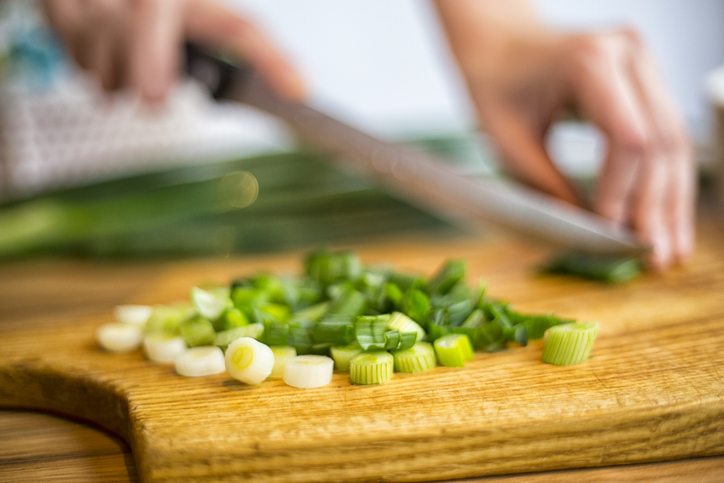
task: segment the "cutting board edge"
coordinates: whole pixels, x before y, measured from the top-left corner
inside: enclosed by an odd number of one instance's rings
[[[488,431],[477,427],[466,431],[454,430],[426,436],[398,436],[373,442],[361,440],[358,446],[334,442],[313,447],[258,448],[253,456],[241,457],[210,446],[195,449],[194,454],[181,451],[173,442],[150,433],[140,419],[136,417],[124,391],[91,375],[49,372],[47,366],[26,361],[0,367],[0,407],[35,409],[89,421],[119,436],[130,445],[143,481],[161,482],[192,477],[192,481],[223,481],[245,475],[257,481],[284,481],[305,483],[319,481],[373,481],[386,474],[384,481],[418,481],[485,476],[500,474],[637,463],[724,454],[724,399],[713,399],[701,402],[694,412],[691,405],[670,405],[609,414],[607,419],[583,416],[565,418],[555,421],[530,421],[500,426]],[[380,454],[395,458],[380,458]],[[627,441],[620,441],[622,433]]]

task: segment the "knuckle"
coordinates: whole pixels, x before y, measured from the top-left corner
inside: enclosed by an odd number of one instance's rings
[[[617,134],[616,132],[617,143],[622,150],[632,155],[639,157],[644,157],[652,151],[654,145],[652,141],[652,137],[645,130],[632,126],[621,128]]]

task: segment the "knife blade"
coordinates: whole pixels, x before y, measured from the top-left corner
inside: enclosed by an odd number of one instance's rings
[[[186,51],[187,72],[206,85],[217,99],[227,99],[241,102],[283,119],[305,140],[326,154],[337,163],[375,181],[379,185],[401,196],[409,202],[449,220],[476,228],[483,228],[493,224],[551,244],[592,253],[618,255],[639,255],[647,250],[629,230],[594,214],[537,191],[502,180],[467,176],[454,172],[448,163],[434,155],[377,139],[305,104],[283,98],[276,94],[256,72],[247,65],[227,62],[193,45],[188,45]]]

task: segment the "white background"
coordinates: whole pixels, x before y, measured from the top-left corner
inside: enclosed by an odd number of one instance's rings
[[[364,128],[380,134],[399,134],[417,130],[456,129],[471,126],[472,120],[466,97],[453,66],[430,3],[423,0],[229,0],[263,26],[291,58],[308,80],[314,103]],[[677,99],[691,131],[700,138],[708,134],[709,114],[703,91],[703,79],[707,72],[724,63],[724,1],[718,0],[536,0],[534,4],[549,23],[566,29],[587,28],[607,28],[626,25],[637,28],[658,59],[666,81]]]

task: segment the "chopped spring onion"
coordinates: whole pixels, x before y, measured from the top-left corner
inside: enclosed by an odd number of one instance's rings
[[[239,327],[220,332],[217,333],[214,345],[222,347],[226,347],[235,340],[241,337],[250,337],[258,340],[262,335],[264,329],[262,324],[251,324],[243,327]]]
[[[281,378],[284,376],[286,364],[297,355],[296,349],[294,347],[284,346],[270,346],[271,349],[274,355],[274,365],[271,373],[269,377],[272,378]]]
[[[135,350],[140,347],[143,337],[142,330],[136,325],[121,323],[108,323],[99,327],[96,333],[97,341],[102,348],[110,352],[127,352]]]
[[[189,347],[195,347],[200,346],[213,345],[216,339],[216,333],[212,324],[208,320],[198,317],[183,323],[179,328],[179,332]]]
[[[222,373],[225,372],[225,362],[223,353],[219,347],[211,346],[201,346],[189,349],[179,354],[175,360],[175,369],[178,374],[189,377],[198,377]]]
[[[363,352],[353,357],[350,362],[350,379],[352,383],[365,385],[370,384],[381,384],[389,380],[393,376],[394,358],[390,353],[382,351],[374,352]]]
[[[242,337],[233,341],[229,346],[226,352],[225,359],[226,370],[232,377],[248,384],[258,384],[267,378],[272,372],[274,365],[274,355],[272,351],[268,346],[249,337]]]
[[[290,327],[287,323],[274,320],[263,320],[263,326],[264,330],[262,340],[264,343],[270,346],[286,345],[288,342],[289,331]]]
[[[420,290],[414,289],[409,289],[404,295],[402,302],[402,310],[413,320],[421,324],[426,324],[429,311],[430,311],[430,301],[427,295]]]
[[[356,318],[355,325],[355,339],[363,350],[382,350],[405,349],[413,346],[417,337],[417,332],[401,333],[397,330],[387,330],[387,324],[391,315],[380,315],[378,316],[361,316]]]
[[[151,360],[159,362],[168,362],[173,363],[178,355],[179,355],[187,349],[186,343],[182,337],[178,336],[174,333],[162,332],[154,332],[145,336],[143,342],[144,351],[147,357]]]
[[[328,310],[328,314],[343,315],[351,317],[355,317],[361,315],[367,307],[367,299],[363,293],[355,290],[347,290],[340,294],[332,303]]]
[[[612,284],[621,283],[628,281],[638,276],[641,272],[642,264],[639,258],[613,256],[609,255],[596,255],[583,252],[574,251],[554,254],[552,258],[545,263],[541,270],[545,273],[571,275]]]
[[[232,305],[229,295],[229,289],[225,287],[210,289],[212,290],[204,290],[197,287],[192,287],[190,296],[192,303],[200,315],[210,320],[214,320],[220,317],[226,308]]]
[[[394,367],[396,372],[407,373],[411,373],[422,372],[436,367],[436,359],[435,352],[432,345],[426,342],[419,342],[409,349],[398,350],[393,352],[394,362]]]
[[[293,358],[287,362],[284,372],[283,377],[284,382],[288,385],[299,388],[315,388],[324,386],[331,382],[333,372],[334,362],[331,358],[319,355],[302,355]]]
[[[430,293],[435,294],[446,294],[465,277],[466,268],[466,264],[464,260],[447,260],[433,277],[429,280],[428,285]]]
[[[382,290],[383,296],[384,294],[385,301],[389,301],[394,307],[398,307],[402,304],[402,300],[404,296],[402,292],[398,286],[393,283],[386,283]]]
[[[349,372],[350,364],[351,359],[362,351],[358,344],[356,342],[352,344],[344,346],[334,346],[330,348],[331,355],[334,360],[336,369],[342,372]]]
[[[319,250],[308,257],[305,262],[307,276],[316,282],[324,286],[332,285],[341,281],[350,280],[355,280],[360,277],[362,270],[362,265],[358,255],[352,252],[339,252],[335,253],[327,250]]]
[[[144,329],[146,333],[159,332],[175,332],[181,324],[193,316],[194,310],[191,306],[182,305],[168,306],[160,306],[154,306]]]
[[[134,325],[141,327],[145,326],[153,311],[153,307],[144,305],[121,305],[114,308],[114,315],[117,322]]]
[[[305,308],[294,313],[292,317],[304,317],[312,319],[313,321],[317,321],[321,319],[327,312],[331,303],[332,302],[326,301],[328,302],[322,302]]]
[[[393,312],[390,317],[387,323],[387,330],[397,330],[401,333],[417,333],[416,341],[422,341],[426,336],[426,332],[413,320],[401,312]]]
[[[599,323],[569,323],[571,324],[558,325],[553,327],[549,330],[542,357],[543,362],[556,365],[569,365],[581,363],[587,359],[589,355],[594,341],[599,331]]]
[[[315,343],[328,343],[339,346],[347,345],[354,341],[354,325],[350,317],[345,315],[328,315],[314,325],[313,332],[313,336]]]
[[[248,317],[240,310],[234,307],[228,307],[218,319],[212,321],[215,330],[220,332],[221,331],[228,330],[233,328],[246,326],[250,324]]]
[[[465,361],[472,359],[474,356],[473,348],[467,335],[461,334],[449,334],[435,340],[434,346],[437,357],[441,365],[449,367],[462,367]]]

